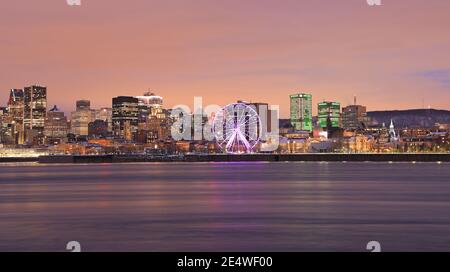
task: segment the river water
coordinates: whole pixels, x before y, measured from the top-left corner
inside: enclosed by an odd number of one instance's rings
[[[366,243],[373,240],[380,242],[384,251],[450,251],[450,163],[321,163],[146,163],[126,164],[42,165],[36,163],[0,164],[0,251],[64,251],[68,241],[80,241],[83,251],[366,251]]]

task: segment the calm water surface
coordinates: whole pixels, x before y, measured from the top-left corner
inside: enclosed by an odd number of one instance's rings
[[[419,163],[194,163],[99,164],[81,165],[43,165],[31,164],[0,164],[0,251],[64,251],[66,243],[73,240],[80,241],[83,251],[364,251],[368,241],[378,240],[385,251],[450,251],[450,164]]]

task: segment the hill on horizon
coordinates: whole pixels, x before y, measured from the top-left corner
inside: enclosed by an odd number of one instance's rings
[[[371,111],[366,114],[372,119],[372,125],[382,125],[384,122],[388,127],[392,119],[396,128],[430,128],[434,127],[436,123],[445,124],[450,124],[450,111],[446,110],[426,109],[412,109],[408,110],[393,110]],[[280,119],[280,128],[286,128],[290,127],[290,119]],[[317,118],[316,116],[312,118],[317,123]]]
[[[426,109],[413,109],[409,110],[399,110],[377,111],[372,111],[367,113],[372,120],[372,124],[380,124],[385,123],[387,127],[393,119],[394,125],[398,128],[414,128],[418,127],[431,128],[437,123],[446,124],[450,124],[450,111],[446,110]]]

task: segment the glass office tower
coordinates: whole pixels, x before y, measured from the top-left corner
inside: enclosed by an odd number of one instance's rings
[[[295,130],[300,131],[300,130],[307,131],[313,131],[312,118],[312,94],[301,93],[299,94],[290,95],[290,117],[291,123]]]

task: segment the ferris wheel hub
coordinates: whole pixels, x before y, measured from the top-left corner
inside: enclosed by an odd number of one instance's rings
[[[227,153],[235,153],[239,154],[244,153],[251,153],[260,140],[261,130],[262,128],[260,119],[255,109],[248,105],[243,103],[234,103],[226,106],[216,113],[213,123],[213,131],[218,145]]]

